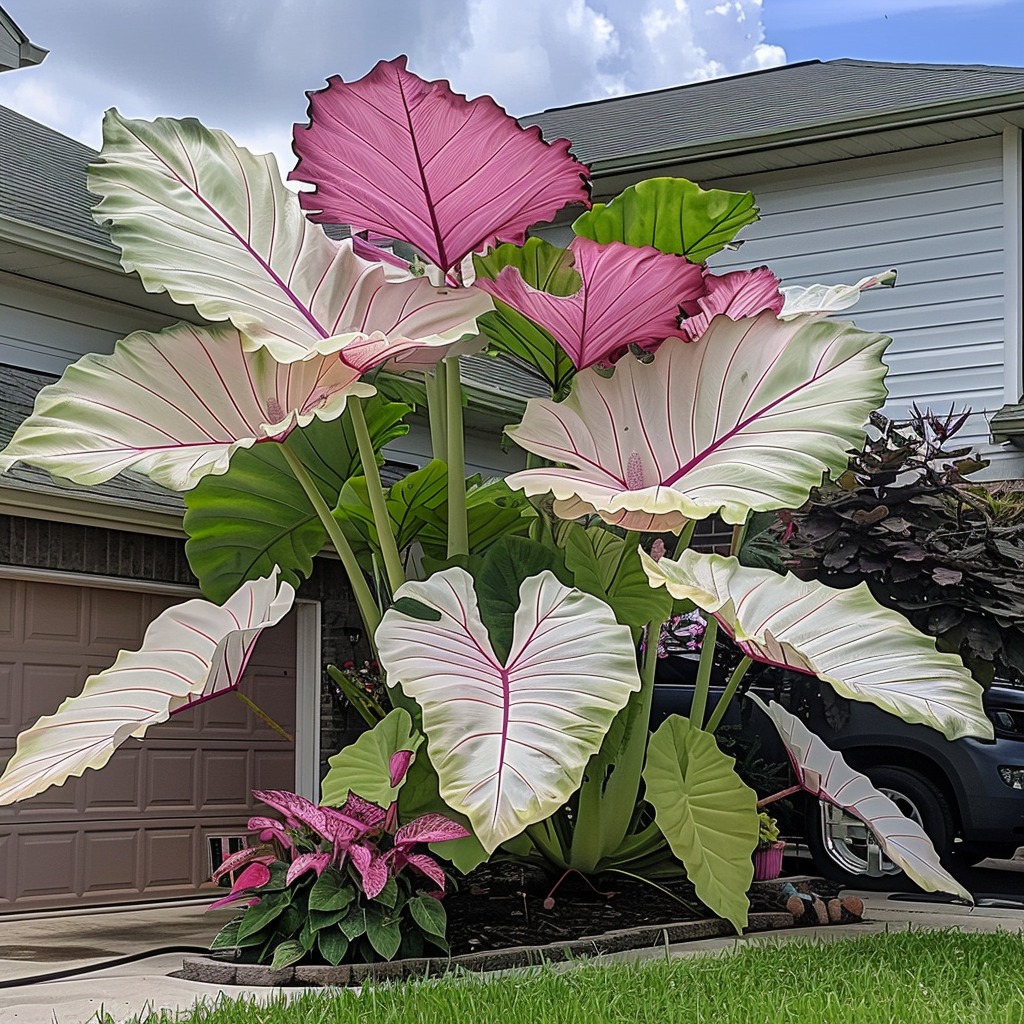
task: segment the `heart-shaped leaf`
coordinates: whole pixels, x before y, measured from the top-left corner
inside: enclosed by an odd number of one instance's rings
[[[223,601],[246,580],[265,575],[274,564],[280,566],[283,579],[296,586],[313,572],[313,558],[326,543],[326,531],[278,445],[262,444],[234,452],[226,474],[205,476],[185,497],[186,509],[183,525],[188,538],[185,552],[205,594],[213,601]],[[329,507],[333,508],[345,483],[363,471],[349,411],[331,424],[318,420],[289,434],[284,443],[302,462]],[[407,405],[387,401],[379,394],[364,402],[363,410],[373,448],[378,453],[385,446],[409,431],[402,418],[410,411]]]
[[[573,223],[574,234],[604,243],[617,241],[636,246],[652,246],[663,252],[679,255],[694,263],[700,263],[732,242],[739,230],[758,219],[758,211],[752,193],[735,193],[717,189],[705,190],[685,179],[661,177],[643,180],[628,188],[607,204],[596,204]]]
[[[881,287],[893,287],[896,283],[897,273],[894,269],[863,278],[853,285],[843,284],[830,285],[814,284],[807,286],[786,286],[781,289],[785,301],[779,317],[785,319],[804,314],[815,314],[824,315],[844,310],[856,304],[865,290]]]
[[[321,804],[335,807],[342,806],[351,791],[380,807],[388,807],[397,798],[401,785],[392,784],[390,766],[392,756],[399,751],[416,751],[422,741],[422,735],[414,729],[410,715],[403,708],[395,708],[372,729],[363,733],[354,741],[329,759],[330,768],[321,785]]]
[[[579,784],[588,758],[596,751],[615,714],[640,685],[631,635],[601,600],[563,586],[550,571],[525,579],[520,589],[510,654],[501,662],[495,654],[478,609],[471,576],[454,567],[421,582],[405,583],[396,596],[410,596],[442,613],[437,623],[411,618],[389,608],[376,634],[379,654],[389,680],[421,705],[430,759],[436,768],[444,801],[467,816],[479,841],[488,852],[561,806]]]
[[[748,905],[746,894],[753,876],[752,853],[758,842],[757,794],[742,782],[734,769],[735,760],[721,752],[713,738],[682,717],[670,715],[650,738],[643,776],[646,786],[646,798],[655,809],[655,822],[665,836],[674,855],[681,860],[699,898],[716,913],[728,919],[740,933],[746,925]]]
[[[190,705],[237,687],[261,630],[280,621],[291,608],[295,592],[287,583],[277,584],[275,575],[246,584],[221,607],[197,598],[163,611],[147,628],[141,649],[133,652],[121,651],[111,667],[87,679],[80,695],[67,698],[53,715],[43,717],[18,737],[17,748],[0,779],[0,806],[24,800],[87,770],[104,766],[117,747],[130,737],[141,738],[148,728]]]
[[[465,256],[501,241],[522,243],[526,230],[537,222],[550,220],[567,203],[588,202],[587,169],[570,156],[567,140],[544,143],[537,128],[522,128],[487,96],[469,100],[452,92],[445,81],[426,82],[408,71],[404,56],[378,63],[367,76],[350,84],[335,76],[329,79],[327,88],[310,94],[310,125],[296,125],[293,145],[300,161],[289,177],[313,183],[317,190],[299,194],[303,206],[315,220],[347,224],[409,242],[443,271],[458,265]]]
[[[861,821],[871,830],[888,858],[898,865],[924,890],[954,893],[973,903],[972,895],[944,869],[930,840],[920,825],[905,816],[892,800],[876,790],[868,778],[849,767],[841,755],[830,748],[798,719],[774,701],[767,705],[754,693],[747,694],[772,719],[786,747],[799,784],[813,795],[842,809]]]
[[[751,511],[799,507],[827,469],[838,474],[847,464],[849,450],[863,442],[865,420],[885,399],[885,367],[880,358],[890,339],[859,331],[848,324],[803,319],[784,323],[767,313],[738,322],[717,317],[697,346],[669,338],[649,364],[624,356],[610,378],[590,369],[579,373],[565,402],[531,399],[522,423],[505,431],[522,447],[566,467],[531,469],[511,475],[507,482],[531,495],[554,493],[556,514],[571,519],[597,511],[607,520],[632,530],[677,531],[688,521],[719,513],[727,523],[743,523]]]
[[[473,289],[437,289],[424,277],[389,282],[381,264],[357,258],[350,243],[335,243],[305,218],[297,195],[284,186],[272,155],[255,156],[221,132],[207,129],[194,119],[127,120],[111,109],[104,119],[104,143],[99,162],[90,167],[88,189],[104,197],[94,210],[97,221],[110,227],[112,240],[123,250],[122,264],[128,272],[137,271],[148,291],[167,291],[176,301],[194,305],[205,318],[216,321],[230,320],[244,334],[249,347],[266,346],[281,363],[334,352],[355,338],[380,332],[392,341],[430,338],[450,342],[475,331],[475,317],[491,308],[486,296]]]
[[[964,735],[992,739],[993,727],[982,707],[982,692],[957,655],[937,651],[935,639],[919,632],[898,612],[879,606],[864,583],[843,591],[768,570],[743,567],[737,559],[687,550],[675,561],[641,556],[652,586],[665,586],[673,597],[690,600],[714,616],[748,657],[820,677],[846,698],[869,702],[907,721],[929,725],[953,740]]]

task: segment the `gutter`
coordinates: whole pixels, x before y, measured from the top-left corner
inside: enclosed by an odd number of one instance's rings
[[[122,277],[128,276],[121,265],[117,249],[58,231],[48,227],[0,215],[0,241],[9,242],[31,250],[115,273]]]

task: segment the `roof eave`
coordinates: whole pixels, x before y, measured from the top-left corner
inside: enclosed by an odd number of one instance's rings
[[[36,251],[100,269],[124,273],[117,250],[74,235],[41,225],[0,214],[0,241],[8,242]]]
[[[975,100],[949,103],[895,115],[890,113],[838,122],[830,121],[789,131],[769,133],[759,136],[725,137],[667,150],[655,150],[605,159],[592,157],[589,162],[592,178],[607,177],[618,173],[649,170],[692,161],[713,159],[809,143],[826,141],[884,130],[897,130],[967,117],[991,116],[1024,109],[1024,91],[995,97],[984,104]]]
[[[19,69],[31,66],[35,66],[41,64],[49,52],[48,50],[37,46],[26,39],[20,44],[19,51]]]

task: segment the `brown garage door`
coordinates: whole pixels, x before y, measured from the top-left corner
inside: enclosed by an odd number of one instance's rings
[[[252,788],[294,788],[294,747],[231,694],[226,694],[149,730],[144,741],[128,740],[105,767],[11,807],[0,807],[0,913],[63,906],[82,906],[195,895],[209,878],[210,838],[243,834],[254,805]],[[79,692],[87,676],[109,666],[120,649],[136,649],[151,618],[183,598],[141,592],[0,578],[0,766],[12,756],[18,732],[44,714],[52,713],[65,697]],[[261,636],[243,682],[243,691],[277,723],[293,736],[295,717],[295,614]]]

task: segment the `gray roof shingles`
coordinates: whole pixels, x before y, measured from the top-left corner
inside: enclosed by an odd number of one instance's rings
[[[575,155],[584,162],[608,160],[693,147],[697,149],[740,140],[803,132],[848,122],[898,116],[956,104],[982,106],[1006,97],[1016,97],[1015,105],[1024,107],[1024,68],[977,66],[906,64],[840,59],[826,62],[810,61],[660,90],[552,109],[520,118],[521,123],[539,125],[546,138],[567,137],[573,142]]]

